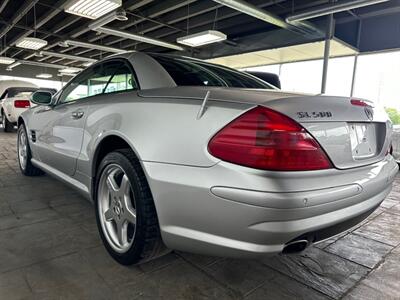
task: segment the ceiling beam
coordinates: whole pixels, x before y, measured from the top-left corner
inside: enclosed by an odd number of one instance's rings
[[[9,0],[3,0],[3,1],[0,5],[0,13],[3,11],[7,4],[8,4]]]
[[[2,38],[16,25],[29,11],[39,0],[27,0],[17,11],[10,22],[10,24],[5,27],[0,34],[0,39]]]
[[[140,0],[142,1],[134,0],[127,0],[129,1],[125,1],[124,6],[126,10],[132,11],[137,9],[150,3],[154,1],[155,0]]]
[[[21,38],[28,36],[36,31],[53,18],[61,11],[57,9],[47,13],[43,14],[36,22],[36,26],[31,29],[29,29],[25,32],[13,38],[4,49],[0,51],[0,55],[4,53]],[[23,11],[24,15],[19,15],[15,18],[11,22],[9,30],[4,33],[5,34],[15,26],[16,26],[19,21],[39,0],[32,0],[27,6],[19,9]],[[60,0],[55,3],[55,5],[60,8],[63,8],[66,3],[71,0]],[[0,39],[2,36],[0,33]]]

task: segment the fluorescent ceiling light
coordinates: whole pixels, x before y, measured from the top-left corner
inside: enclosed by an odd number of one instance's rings
[[[181,51],[185,49],[184,48],[178,45],[160,40],[152,38],[137,34],[134,34],[126,31],[116,30],[111,28],[105,27],[100,27],[96,29],[96,31],[107,34],[121,37],[141,42],[155,45],[163,47]]]
[[[44,73],[36,75],[37,79],[38,78],[46,79],[54,77],[51,75],[53,74]]]
[[[182,37],[176,39],[178,43],[193,47],[196,47],[213,43],[219,42],[227,39],[227,36],[223,33],[218,31],[212,30],[208,30],[206,31],[205,31],[189,35]]]
[[[114,10],[122,5],[122,0],[75,0],[65,7],[65,11],[68,13],[74,14],[79,16],[88,18],[92,19],[96,19]]]
[[[72,77],[76,75],[74,74],[62,73],[58,73],[57,76],[59,77],[68,76]]]
[[[14,68],[20,65],[21,65],[21,63],[17,61],[13,63],[8,66],[8,68],[12,70]]]
[[[122,54],[120,53],[125,53],[128,51],[117,48],[89,43],[82,42],[73,40],[67,40],[64,42],[68,45],[86,48],[99,50],[107,52],[117,53]]]
[[[82,66],[87,67],[91,66],[93,63],[94,62],[86,62],[82,64]]]
[[[16,42],[16,46],[20,48],[35,50],[41,49],[42,48],[48,44],[48,42],[42,39],[30,37],[23,37]]]
[[[1,56],[0,57],[0,64],[9,65],[14,63],[15,61],[15,59],[7,57]]]
[[[59,70],[60,73],[71,74],[76,73],[82,70],[78,68],[69,67],[67,68],[66,68]]]

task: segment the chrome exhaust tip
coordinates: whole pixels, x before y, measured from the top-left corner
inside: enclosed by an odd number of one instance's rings
[[[282,254],[292,254],[299,253],[305,250],[309,245],[309,241],[307,240],[297,240],[287,243],[282,251]]]

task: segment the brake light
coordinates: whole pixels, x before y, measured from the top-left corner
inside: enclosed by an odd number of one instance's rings
[[[222,160],[236,164],[258,169],[281,171],[295,171],[318,170],[331,168],[332,166],[324,151],[316,141],[302,126],[286,116],[270,109],[263,107],[257,107],[245,113],[233,121],[217,133],[210,141],[208,147],[210,154]]]
[[[14,107],[17,108],[29,108],[30,106],[30,101],[28,100],[14,100]]]
[[[373,107],[372,103],[370,103],[366,101],[358,99],[351,99],[351,101],[350,101],[352,105],[366,107]]]

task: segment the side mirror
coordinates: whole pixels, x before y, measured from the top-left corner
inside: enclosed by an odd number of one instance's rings
[[[52,101],[53,95],[53,94],[47,91],[39,90],[38,90],[31,95],[30,99],[34,104],[41,105],[50,105]]]

